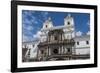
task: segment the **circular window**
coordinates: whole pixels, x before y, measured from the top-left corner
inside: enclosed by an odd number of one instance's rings
[[[54,54],[58,54],[58,49],[54,49],[53,52]]]

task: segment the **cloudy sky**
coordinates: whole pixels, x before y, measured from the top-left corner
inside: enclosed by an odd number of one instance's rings
[[[50,16],[54,26],[64,25],[64,19],[68,14],[72,14],[70,15],[74,18],[75,26],[75,31],[77,32],[77,36],[88,34],[89,34],[90,29],[89,27],[90,23],[89,25],[90,19],[90,14],[86,13],[76,13],[72,12],[74,13],[68,12],[54,12],[40,11],[25,10],[22,10],[22,33],[23,37],[21,38],[23,38],[23,42],[28,41],[33,41],[37,39],[38,39],[40,32],[39,32],[43,25],[43,23],[46,19],[47,20]]]

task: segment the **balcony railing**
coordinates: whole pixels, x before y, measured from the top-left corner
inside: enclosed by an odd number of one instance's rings
[[[50,41],[40,42],[39,46],[45,46],[50,45],[54,45],[58,44],[59,45],[74,45],[75,43],[76,42],[72,39],[68,39],[64,40],[56,40]]]
[[[48,56],[46,60],[48,60],[54,58],[62,58],[63,60],[63,58],[76,59],[89,59],[90,57],[91,56],[87,54],[83,55],[79,55],[69,54],[63,54],[61,55],[52,55]]]

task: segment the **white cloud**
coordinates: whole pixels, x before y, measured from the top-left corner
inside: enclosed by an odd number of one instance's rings
[[[39,20],[38,22],[37,16],[36,18],[33,14],[35,12],[31,11],[25,11],[23,14],[23,41],[30,41],[34,39],[35,38],[40,38],[40,32],[38,31],[33,37],[33,31],[32,30],[36,27],[33,27],[34,24],[38,24]]]
[[[28,35],[33,35],[32,29],[33,31],[34,27],[30,25],[26,26],[28,25],[23,24],[23,34]]]
[[[88,27],[90,27],[90,23],[89,19],[87,23]],[[90,31],[89,31],[85,34],[90,35]]]
[[[34,29],[33,26],[29,25],[22,24],[24,25],[22,26],[24,30],[25,30],[29,31]]]
[[[41,12],[43,16],[46,16],[50,13],[47,12]]]
[[[23,34],[22,38],[23,36],[22,42],[24,42],[31,41],[32,37],[27,36]]]
[[[88,20],[87,25],[90,26],[90,21],[89,22]]]
[[[35,38],[40,39],[42,37],[40,36],[42,33],[43,32],[39,31],[37,33],[33,35],[34,40]]]
[[[46,20],[48,17],[49,13],[47,12],[41,12],[41,15],[44,17],[42,18]]]
[[[25,28],[30,31],[34,29],[33,28],[32,26],[29,26]]]
[[[80,32],[79,30],[77,33],[76,31],[76,36],[81,36],[82,34],[81,30]]]
[[[87,35],[90,35],[90,31],[89,32],[88,30]]]
[[[31,21],[29,19],[25,18],[24,17],[23,23],[26,24],[31,24]]]
[[[32,25],[37,24],[38,24],[38,23],[37,19],[31,19],[31,23]]]
[[[37,24],[38,22],[37,18],[33,15],[34,12],[29,11],[25,11],[23,14],[23,20],[24,18],[23,23],[26,24],[30,25]],[[29,16],[30,19],[28,19]]]

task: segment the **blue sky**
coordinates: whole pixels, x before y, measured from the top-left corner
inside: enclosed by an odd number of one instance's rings
[[[50,16],[54,26],[57,26],[64,25],[64,19],[68,14],[72,14],[70,15],[74,18],[75,26],[75,31],[78,32],[79,32],[83,35],[84,35],[89,31],[90,31],[89,25],[90,19],[90,14],[86,13],[76,13],[72,12],[74,13],[68,12],[56,12],[42,11],[38,11],[26,10],[22,10],[22,29],[23,41],[31,41],[36,40],[36,36],[35,38],[34,35],[37,35],[38,31],[40,31],[41,27],[42,29],[43,23],[43,22],[49,18]]]

